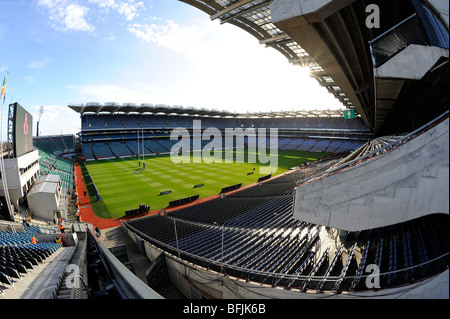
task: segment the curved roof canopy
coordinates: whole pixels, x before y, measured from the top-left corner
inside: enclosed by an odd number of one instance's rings
[[[345,110],[298,110],[286,111],[268,112],[246,113],[238,113],[200,108],[177,106],[172,106],[161,104],[156,105],[150,104],[144,104],[138,105],[129,103],[125,103],[121,105],[116,103],[107,103],[103,104],[97,103],[89,102],[85,104],[69,104],[68,107],[81,115],[97,114],[150,114],[155,115],[157,114],[181,116],[186,115],[192,116],[213,117],[249,118],[269,118],[286,117],[290,118],[297,117],[343,117]]]

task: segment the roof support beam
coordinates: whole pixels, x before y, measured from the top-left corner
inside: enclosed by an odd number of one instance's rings
[[[290,36],[284,33],[283,34],[276,36],[268,38],[261,40],[259,40],[259,44],[265,44],[269,46],[270,45],[277,41],[288,39],[290,39]]]
[[[211,20],[214,20],[227,13],[248,3],[252,2],[254,0],[241,0],[241,1],[234,3],[225,8],[217,13],[210,16]]]
[[[270,0],[268,0],[266,1],[261,3],[257,5],[251,7],[245,10],[243,10],[221,21],[220,23],[223,24],[231,20],[241,16],[249,12],[253,11],[262,7],[267,6],[270,4]]]

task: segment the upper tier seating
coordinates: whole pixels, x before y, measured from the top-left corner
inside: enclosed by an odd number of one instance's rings
[[[219,129],[240,127],[245,128],[253,128],[270,127],[282,129],[306,129],[310,130],[314,129],[323,130],[355,130],[368,132],[369,130],[360,118],[350,119],[343,119],[330,117],[326,118],[322,117],[312,118],[274,118],[270,119],[262,118],[222,118],[198,117],[175,116],[153,115],[93,115],[87,114],[82,116],[82,130],[86,131],[91,130],[120,129],[145,129],[186,127],[188,128],[193,126],[193,120],[200,120],[203,128],[214,127]]]

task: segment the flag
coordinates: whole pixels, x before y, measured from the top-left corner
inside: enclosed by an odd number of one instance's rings
[[[353,110],[347,110],[345,111],[344,112],[344,119],[350,119],[355,118],[355,111]]]
[[[2,86],[1,91],[0,97],[0,101],[2,101],[4,97],[4,95],[6,88],[7,81],[8,77],[8,73],[6,71]]]

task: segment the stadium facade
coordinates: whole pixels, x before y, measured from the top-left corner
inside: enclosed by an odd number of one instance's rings
[[[246,114],[174,106],[143,104],[90,103],[68,106],[80,115],[82,130],[73,143],[73,152],[82,160],[109,159],[169,153],[174,143],[169,137],[171,130],[181,126],[191,130],[193,119],[202,119],[202,128],[278,128],[278,147],[287,149],[330,152],[335,154],[313,163],[305,163],[288,173],[263,181],[252,187],[223,194],[214,200],[159,212],[151,216],[122,219],[121,226],[132,246],[151,263],[145,274],[148,286],[144,287],[87,231],[85,241],[91,253],[86,255],[85,275],[102,272],[113,283],[97,289],[97,297],[158,298],[163,279],[167,279],[184,297],[193,299],[280,298],[448,298],[449,204],[448,82],[449,34],[448,2],[435,0],[388,1],[332,0],[313,1],[303,0],[181,0],[207,13],[212,20],[233,24],[255,36],[262,45],[276,49],[291,63],[310,68],[312,76],[344,105],[342,111],[301,111]],[[73,233],[82,234],[81,229],[72,227]]]

